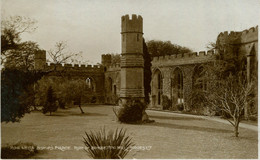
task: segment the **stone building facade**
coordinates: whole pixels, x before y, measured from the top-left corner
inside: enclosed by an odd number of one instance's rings
[[[122,29],[121,36],[122,45],[121,64],[112,64],[111,55],[108,54],[102,55],[102,62],[100,66],[90,66],[66,64],[62,65],[46,64],[46,52],[38,52],[35,57],[35,65],[36,69],[49,70],[55,68],[60,71],[64,71],[65,75],[71,78],[80,78],[86,80],[89,84],[89,80],[93,85],[93,92],[90,96],[95,97],[98,99],[95,103],[116,104],[118,97],[127,97],[131,96],[136,97],[143,97],[143,52],[143,20],[141,16],[132,15],[131,19],[128,15],[124,15],[121,20],[122,23],[121,28]],[[219,51],[206,51],[187,53],[180,55],[172,55],[156,57],[153,57],[151,71],[152,69],[151,93],[150,97],[151,101],[149,107],[163,110],[162,102],[165,95],[171,102],[170,107],[177,111],[176,105],[186,103],[184,110],[190,105],[188,100],[193,89],[195,80],[199,77],[203,67],[203,64],[208,63],[214,60],[214,56]],[[258,58],[258,27],[254,27],[240,32],[224,32],[219,34],[216,41],[223,46],[227,44],[226,39],[233,39],[227,43],[237,46],[237,54],[247,57],[246,65],[247,71],[247,78],[249,81],[251,77],[257,74]],[[50,73],[50,76],[58,76],[60,75]],[[207,89],[207,85],[202,85],[203,89]]]
[[[166,96],[171,102],[170,106],[173,110],[177,110],[176,106],[179,104],[185,104],[184,109],[188,110],[190,106],[190,94],[194,87],[194,83],[201,73],[204,64],[213,61],[215,56],[213,56],[219,53],[217,49],[215,53],[212,49],[212,51],[205,51],[190,53],[179,55],[164,56],[158,57],[154,57],[152,61],[152,80],[151,85],[152,89],[151,96],[151,103],[150,107],[160,109],[164,109],[162,105],[163,100],[163,96]],[[258,55],[258,26],[240,32],[229,32],[220,33],[217,38],[217,42],[221,46],[229,45],[236,46],[236,51],[233,51],[240,57],[246,57],[246,65],[247,75],[246,79],[250,81],[253,76],[257,77]],[[207,89],[207,84],[202,84],[202,89]]]
[[[104,54],[106,55],[102,55],[102,64],[104,68],[104,81],[105,103],[108,104],[115,104],[120,96],[121,77],[121,69],[120,64],[112,64],[111,57],[111,55],[109,54]]]
[[[166,96],[171,102],[170,107],[176,107],[177,104],[185,103],[190,95],[194,81],[195,77],[200,74],[201,68],[204,64],[214,60],[214,51],[210,51],[206,52],[199,52],[189,53],[181,55],[174,55],[158,57],[154,57],[152,61],[152,66],[151,99],[151,107],[159,109],[164,109],[162,105],[163,101],[163,96]]]

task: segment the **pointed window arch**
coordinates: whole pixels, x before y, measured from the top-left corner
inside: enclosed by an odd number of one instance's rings
[[[158,69],[157,68],[153,74],[152,79],[152,104],[155,105],[161,105],[162,103],[163,86],[163,77],[161,71]]]
[[[86,80],[87,89],[92,92],[95,92],[96,90],[96,88],[94,80],[92,77],[87,77]]]
[[[172,89],[171,93],[172,91],[172,100],[176,101],[172,103],[175,103],[179,104],[184,102],[183,89],[183,74],[182,70],[178,67],[176,68],[175,68],[174,72],[173,72],[171,80]]]

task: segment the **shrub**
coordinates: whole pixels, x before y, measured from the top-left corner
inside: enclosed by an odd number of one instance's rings
[[[57,102],[56,104],[57,99],[54,94],[54,92],[51,86],[48,88],[46,100],[44,105],[43,106],[43,112],[44,114],[48,112],[50,113],[50,116],[52,112],[55,112],[58,108]]]
[[[120,98],[116,95],[112,95],[114,96],[112,98],[115,105],[118,105],[119,103]]]
[[[123,104],[123,107],[121,108],[120,109],[117,116],[119,121],[125,123],[137,123],[142,121],[142,118],[143,112],[145,108],[146,107],[144,103],[143,103],[139,100],[130,99],[127,103]]]
[[[250,115],[249,118],[249,120],[253,121],[257,121],[258,120],[258,116],[256,115]]]
[[[86,136],[87,137],[83,137],[84,141],[83,141],[87,149],[85,150],[89,156],[95,159],[121,159],[125,157],[129,151],[133,144],[130,137],[126,135],[126,130],[120,129],[116,129],[115,132],[111,130],[108,132],[106,132],[105,127],[98,132],[94,133],[91,130],[90,133],[85,132]]]
[[[171,101],[166,95],[162,95],[162,105],[164,110],[166,110],[170,108],[171,106]]]
[[[91,103],[96,103],[97,99],[95,96],[93,98],[92,96]]]
[[[65,109],[65,105],[66,105],[65,101],[61,99],[58,100],[59,106],[60,108]]]
[[[177,110],[173,107],[170,107],[169,110],[171,111],[175,111]]]
[[[179,111],[183,111],[184,110],[184,106],[183,103],[179,103],[181,104],[177,104],[177,108]]]
[[[1,122],[19,122],[20,118],[22,118],[25,114],[30,112],[31,105],[34,105],[34,91],[30,89],[32,88],[32,84],[37,81],[42,74],[43,73],[33,72],[35,71],[26,72],[19,70],[15,69],[11,69],[5,67],[1,69],[1,114]]]
[[[73,102],[74,105],[80,105],[81,101],[79,98],[75,98]]]
[[[25,143],[19,142],[13,145],[6,144],[5,146],[1,147],[1,158],[4,159],[27,159],[31,157],[37,153],[38,152],[37,149],[36,145],[35,145],[32,143]]]

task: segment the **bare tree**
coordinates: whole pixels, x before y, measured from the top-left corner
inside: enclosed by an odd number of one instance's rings
[[[28,17],[18,16],[10,16],[10,17],[2,19],[1,28],[1,30],[7,30],[5,29],[12,30],[13,30],[15,35],[20,35],[22,33],[26,32],[30,33],[36,30],[38,28],[34,25],[38,22],[37,21]]]
[[[210,50],[216,49],[217,47],[215,42],[209,42],[206,46],[207,49]]]
[[[80,56],[81,56],[81,52],[77,53],[74,53],[67,51],[67,46],[66,42],[62,41],[58,42],[57,42],[54,49],[50,49],[48,52],[48,53],[50,57],[52,59],[48,61],[55,63],[53,64],[57,64],[68,63],[70,60],[71,62],[76,61],[76,58]]]
[[[249,97],[252,94],[253,90],[253,82],[246,82],[245,78],[236,76],[229,75],[231,76],[228,77],[224,80],[220,81],[216,81],[210,84],[212,86],[211,87],[210,91],[206,92],[205,97],[208,103],[215,109],[221,110],[232,118],[232,120],[231,120],[227,118],[227,120],[231,123],[234,128],[234,133],[235,137],[238,137],[239,131],[238,133],[239,124],[242,118],[243,114],[243,112],[248,103],[251,103],[253,99]]]
[[[79,62],[78,58],[79,59],[83,59],[81,55],[82,54],[81,52],[75,53],[68,51],[68,48],[66,42],[62,41],[59,42],[57,42],[54,48],[55,49],[51,49],[47,52],[50,58],[49,61],[47,58],[47,62],[51,62],[54,64],[54,68],[50,68],[52,69],[47,72],[54,72],[58,74],[60,76],[64,78],[64,73],[66,72],[66,68],[64,67],[60,70],[57,69],[57,66],[61,64]]]

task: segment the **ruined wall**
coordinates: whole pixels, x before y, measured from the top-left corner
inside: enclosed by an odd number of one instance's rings
[[[237,54],[239,59],[242,60],[244,59],[247,66],[246,65],[247,71],[247,78],[250,82],[253,76],[258,74],[257,70],[258,66],[258,26],[248,29],[250,30],[246,30],[239,32],[233,32],[235,31],[220,33],[217,40],[218,45],[222,47],[219,48],[222,49],[226,46],[226,50],[221,50],[221,53],[224,53],[225,56],[228,53],[235,53]]]
[[[253,27],[248,30],[246,30],[239,32],[233,32],[235,31],[227,32],[229,31],[222,32],[218,35],[217,39],[217,43],[221,46],[228,46],[226,45],[234,46],[238,46],[239,49],[238,52],[240,56],[244,56],[249,55],[253,48],[256,52],[257,53],[258,53],[258,26],[254,27]],[[258,54],[256,54],[256,60],[258,55]]]
[[[156,102],[159,100],[153,100],[158,98],[156,87],[157,85],[155,81],[156,76],[155,73],[156,72],[160,71],[162,75],[162,81],[163,83],[162,88],[162,92],[161,96],[164,95],[168,97],[172,104],[171,108],[172,107],[176,107],[175,105],[179,103],[186,103],[185,107],[188,107],[190,102],[189,101],[190,94],[192,89],[192,76],[194,73],[194,68],[201,65],[205,63],[207,63],[215,59],[215,52],[212,50],[207,52],[203,51],[199,52],[187,53],[180,55],[170,55],[164,56],[154,57],[152,61],[152,81],[151,83],[152,87],[151,102]],[[177,67],[182,72],[183,78],[183,100],[176,98],[176,92],[173,87],[173,83],[174,75],[175,77],[174,72]],[[157,105],[150,105],[150,107],[161,109],[163,109],[162,103],[161,101],[160,105],[156,104]],[[162,100],[162,96],[160,99]]]
[[[88,78],[92,79],[95,87],[95,91],[90,93],[87,97],[86,101],[90,103],[91,99],[96,96],[97,102],[95,103],[116,104],[118,98],[120,93],[120,70],[121,72],[120,64],[113,65],[111,64],[112,60],[110,54],[103,54],[101,58],[102,65],[91,65],[67,64],[60,64],[46,63],[46,51],[43,52],[37,52],[35,58],[35,69],[44,71],[49,73],[46,75],[49,77],[58,77],[63,78],[65,77],[71,79],[81,79],[85,80]]]
[[[176,55],[168,55],[164,56],[154,57],[152,61],[152,80],[151,84],[152,88],[151,97],[151,105],[148,107],[151,107],[159,109],[163,109],[162,103],[157,103],[160,99],[162,102],[162,97],[159,98],[158,96],[167,96],[171,102],[171,107],[176,111],[176,104],[180,103],[184,103],[184,110],[189,110],[191,103],[190,99],[193,88],[193,84],[195,71],[195,67],[203,66],[203,64],[214,61],[217,54],[224,53],[234,53],[238,54],[238,57],[241,58],[246,57],[247,61],[246,63],[247,71],[247,78],[250,82],[250,78],[253,76],[257,77],[258,55],[258,26],[239,32],[223,32],[218,35],[217,40],[217,45],[220,46],[216,52],[212,51],[202,52],[204,51],[198,52],[188,53]],[[177,96],[176,88],[173,83],[174,78],[176,78],[176,73],[173,72],[177,69],[180,70],[183,77],[183,88],[181,94],[183,94],[183,100]],[[159,72],[162,76],[162,88],[160,91],[158,84],[158,76]],[[233,50],[226,50],[230,48]],[[226,46],[233,46],[229,47]]]
[[[55,77],[73,79],[81,79],[86,81],[87,78],[90,78],[94,86],[94,90],[89,94],[87,95],[86,99],[83,100],[83,103],[91,103],[91,100],[96,99],[94,103],[104,103],[104,95],[105,97],[104,90],[104,68],[103,66],[95,65],[94,66],[90,65],[84,66],[86,65],[72,64],[57,64],[49,63],[51,64],[46,63],[46,52],[39,52],[35,57],[35,69],[40,70],[49,73],[45,76],[51,77]]]

